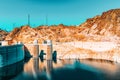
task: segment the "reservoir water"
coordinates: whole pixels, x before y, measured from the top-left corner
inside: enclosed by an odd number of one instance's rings
[[[40,58],[31,58],[6,67],[0,68],[0,80],[120,80],[120,64],[118,63],[114,63],[109,61],[97,60],[69,60],[71,59],[65,60],[56,60],[54,61],[40,60]]]

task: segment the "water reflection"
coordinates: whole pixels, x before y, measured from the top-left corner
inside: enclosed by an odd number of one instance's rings
[[[47,60],[46,65],[47,63],[46,67],[46,71],[49,75],[50,74],[53,68],[53,64],[52,60]]]
[[[117,68],[116,63],[110,61],[100,60],[80,60],[82,63],[90,65],[96,68],[100,68],[99,69],[104,71],[105,69],[106,72],[110,72],[110,74],[112,74],[116,72]]]
[[[29,59],[25,60],[25,61],[24,65],[23,62],[18,64],[15,64],[8,67],[1,68],[0,71],[0,80],[6,80],[10,79],[15,80],[120,80],[120,64],[118,64],[106,61],[96,60],[70,60],[72,59],[64,60],[58,60],[55,62],[51,60],[42,60],[42,61],[38,58],[33,58]]]
[[[91,66],[101,70],[103,73],[105,77],[105,80],[120,80],[120,64],[119,63],[115,63],[110,61],[100,60],[81,60],[82,63],[87,64]]]
[[[92,79],[93,80],[102,80],[100,76],[101,76],[100,72],[99,72],[96,70],[94,69],[96,68],[92,68],[87,65],[82,65],[84,64],[79,63],[79,61],[75,62],[77,60],[59,60],[57,61],[58,63],[54,63],[54,61],[50,60],[46,60],[42,61],[37,58],[32,58],[34,59],[30,59],[29,64],[28,64],[25,66],[29,65],[32,65],[32,68],[29,66],[30,69],[27,68],[29,67],[26,67],[25,67],[26,73],[32,73],[33,75],[33,79],[36,80],[40,80],[38,79],[45,80],[71,80],[82,79],[86,80],[88,79],[84,76],[86,76]],[[59,63],[61,64],[59,66],[58,62]],[[100,74],[99,75],[99,76],[96,75]],[[28,71],[31,70],[33,71]],[[62,78],[61,76],[62,74]]]
[[[19,74],[23,71],[23,61],[19,62],[15,64],[1,68],[0,69],[0,80],[8,80],[12,78],[13,78]]]
[[[101,72],[95,68],[93,68],[87,65],[83,64],[82,64],[78,61],[76,61],[72,64],[74,65],[68,64],[60,68],[55,69],[53,70],[51,76],[52,74],[51,79],[54,80],[104,80],[103,76]]]
[[[40,79],[38,78],[38,74],[36,73],[39,73],[39,58],[33,58],[33,63],[32,67],[33,65],[32,69],[33,75],[36,80]]]

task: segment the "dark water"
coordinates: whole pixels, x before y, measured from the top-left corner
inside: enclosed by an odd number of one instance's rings
[[[94,60],[65,60],[49,61],[43,60],[41,61],[38,57],[37,59],[33,58],[29,59],[27,59],[23,61],[17,63],[6,67],[0,68],[0,80],[120,80],[120,64],[111,62],[110,61]]]

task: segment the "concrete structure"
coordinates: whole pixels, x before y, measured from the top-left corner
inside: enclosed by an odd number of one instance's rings
[[[15,63],[18,62],[24,59],[24,45],[23,44],[16,44],[16,45],[7,45],[7,42],[3,42],[2,44],[4,44],[4,46],[3,45],[2,46],[0,46],[0,67],[4,67],[4,66],[7,66],[11,64],[13,64]],[[6,46],[5,45],[6,45]]]
[[[0,46],[5,46],[13,44],[12,43],[12,41],[10,40],[6,40],[4,41],[0,41]]]
[[[49,76],[50,74],[53,69],[53,64],[52,60],[47,60],[46,65],[46,71]]]
[[[9,41],[2,41],[1,44],[1,46],[5,46],[9,45],[8,42]]]
[[[47,55],[43,57],[44,59],[48,60],[52,60],[52,56],[53,50],[52,41],[51,40],[47,40],[42,43],[44,44],[38,44],[38,42],[39,41],[35,40],[34,39],[33,44],[24,44],[25,48],[25,52],[27,52],[32,56],[35,58],[39,57],[41,51],[44,51],[42,52],[46,54]],[[45,57],[46,58],[44,58],[44,57]]]
[[[33,62],[32,69],[33,76],[35,80],[39,80],[39,73],[38,75],[39,71],[39,58],[33,58]]]
[[[37,40],[35,40],[34,39],[33,44],[25,44],[25,46],[29,52],[31,56],[33,56],[35,58],[39,57],[39,45]]]
[[[40,57],[39,56],[39,45],[34,45],[36,44],[32,45],[32,53],[34,58]]]
[[[33,53],[33,57],[35,58],[39,57],[39,49],[38,40],[34,40],[33,45],[33,49],[32,47]]]
[[[52,60],[52,51],[53,53],[52,41],[51,40],[47,40],[43,42],[44,51],[46,54],[46,60]]]

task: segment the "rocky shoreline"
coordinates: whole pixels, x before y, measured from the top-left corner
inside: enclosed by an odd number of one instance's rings
[[[65,43],[57,45],[53,45],[53,49],[56,50],[58,55],[57,56],[58,59],[96,59],[107,60],[116,62],[120,63],[120,58],[119,60],[120,54],[119,55],[120,51],[120,50],[118,45],[114,44],[111,42],[100,42],[100,43],[99,45],[99,42],[98,41],[96,45],[96,43],[90,48],[89,48],[91,44],[94,44],[89,42],[87,45],[84,45],[87,43],[86,42],[82,42],[83,46],[82,46],[76,47],[76,45],[74,46],[70,44],[76,43],[75,42],[71,42],[69,43]],[[76,42],[79,46],[80,44],[81,46],[81,43],[81,42]],[[103,45],[100,45],[100,44],[104,44],[106,46],[102,47],[101,46]],[[101,48],[101,51],[97,51],[98,47],[97,49],[98,46],[100,50]],[[111,47],[107,49],[106,47],[110,47],[109,46]],[[87,48],[83,47],[85,46],[87,46],[85,47]],[[113,44],[113,48],[112,46]]]

